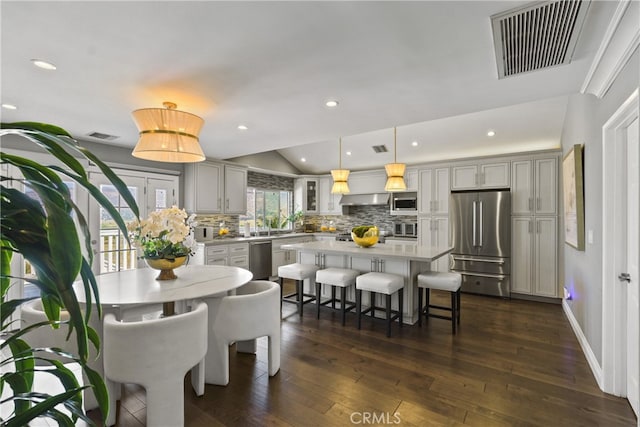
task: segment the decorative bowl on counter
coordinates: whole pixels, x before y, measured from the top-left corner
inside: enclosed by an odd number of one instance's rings
[[[353,241],[359,246],[364,248],[373,246],[378,242],[379,234],[379,229],[375,226],[360,226],[352,228],[351,234]]]

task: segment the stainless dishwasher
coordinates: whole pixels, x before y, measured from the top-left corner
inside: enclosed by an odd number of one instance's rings
[[[249,269],[253,275],[253,280],[269,279],[271,275],[272,263],[272,243],[269,239],[268,241],[258,241],[249,243]]]

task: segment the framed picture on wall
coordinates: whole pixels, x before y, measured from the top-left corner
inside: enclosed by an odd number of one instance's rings
[[[583,164],[583,145],[576,144],[566,155],[563,160],[563,186],[565,243],[581,251],[584,251],[584,238],[585,234],[584,229],[584,209]]]

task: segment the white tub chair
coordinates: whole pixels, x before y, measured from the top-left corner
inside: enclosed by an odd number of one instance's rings
[[[32,347],[55,347],[60,348],[72,354],[78,355],[75,332],[67,342],[68,325],[63,325],[56,330],[51,327],[45,326],[33,329],[26,334],[24,338]],[[40,299],[35,299],[21,305],[21,328],[25,328],[31,325],[42,322],[48,321]],[[88,366],[103,376],[103,371],[102,354],[98,354],[92,343],[89,343],[89,351]],[[96,399],[92,390],[88,389],[83,392],[83,402],[85,410],[89,410],[98,408],[98,404]],[[90,325],[101,336],[102,325],[98,318],[97,310],[93,309]],[[64,363],[72,362],[69,359],[49,353],[45,353],[41,352],[36,356],[61,361]],[[60,321],[65,321],[69,319],[68,311],[62,310],[60,316]],[[49,364],[43,361],[36,361],[36,365],[49,366]],[[83,373],[83,384],[91,384]]]
[[[104,321],[104,365],[105,379],[110,397],[110,409],[106,424],[110,426],[115,424],[115,393],[116,383],[136,383],[146,388],[147,426],[173,426],[178,427],[184,425],[184,375],[196,365],[201,368],[207,349],[207,306],[204,302],[194,303],[192,312],[151,320],[124,322],[116,320],[115,314],[106,314]],[[192,373],[192,381],[199,375]],[[199,391],[204,392],[204,387]]]
[[[268,371],[270,376],[274,376],[280,369],[280,324],[281,320],[280,309],[280,287],[278,283],[267,281],[251,281],[237,289],[236,295],[204,299],[209,306],[208,337],[208,350],[205,360],[205,382],[209,384],[222,385],[227,385],[229,381],[229,345],[235,341],[238,352],[255,353],[256,349],[255,339],[264,336],[268,336]]]

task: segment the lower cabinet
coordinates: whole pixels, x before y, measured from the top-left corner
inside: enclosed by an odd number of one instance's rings
[[[557,258],[558,252],[557,233],[557,217],[512,217],[512,257],[511,292],[536,296],[553,297],[560,297],[557,281]]]
[[[278,276],[278,268],[283,265],[291,264],[296,262],[297,251],[293,250],[286,250],[281,248],[282,245],[307,242],[310,241],[314,238],[310,236],[308,237],[299,237],[289,238],[273,239],[272,244],[272,276]]]
[[[437,247],[449,245],[449,218],[445,216],[418,217],[418,245],[426,247]],[[435,271],[448,272],[450,265],[449,256],[444,256],[432,263],[431,270]]]
[[[233,266],[248,269],[249,265],[249,252],[247,243],[232,243],[230,244],[219,244],[211,245],[199,244],[193,257],[191,262],[196,265],[214,265]]]

